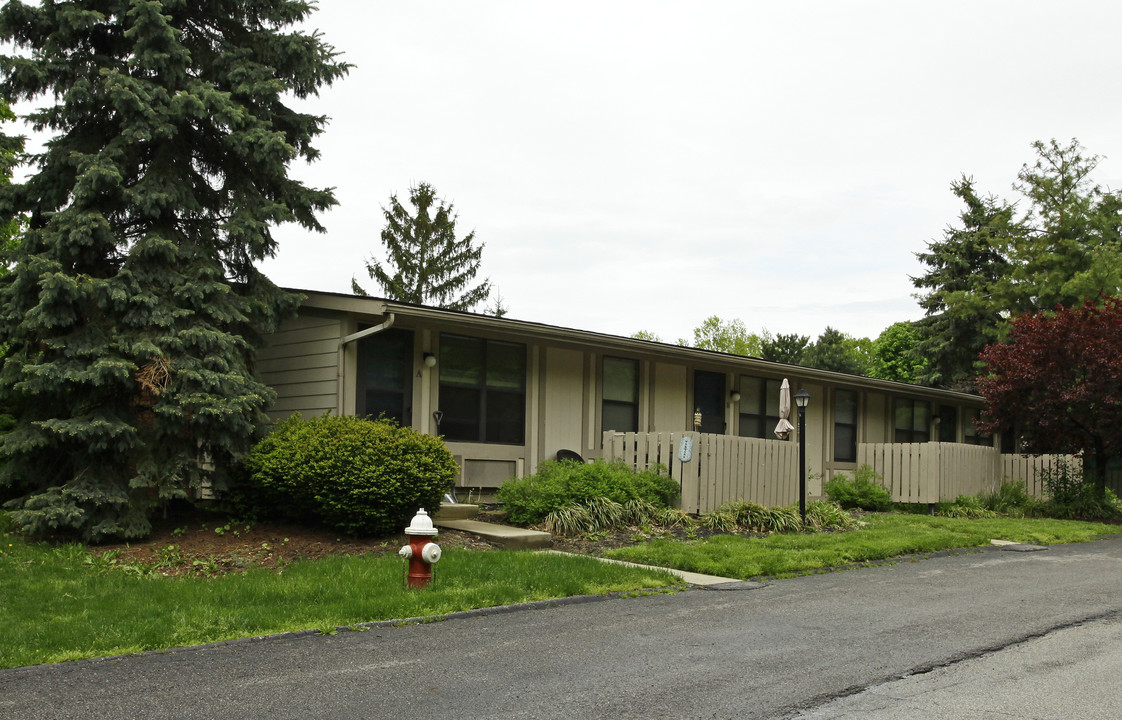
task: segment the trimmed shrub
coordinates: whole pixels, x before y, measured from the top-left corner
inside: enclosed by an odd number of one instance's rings
[[[603,498],[622,505],[634,500],[643,500],[659,507],[670,507],[679,497],[680,489],[675,481],[662,473],[660,468],[636,472],[629,466],[619,461],[612,463],[603,462],[581,463],[570,461],[546,461],[540,464],[536,474],[509,480],[497,489],[497,497],[507,511],[507,518],[513,523],[528,524],[539,522],[551,513],[573,504],[585,504]]]
[[[886,511],[892,508],[890,492],[880,484],[881,478],[866,464],[855,470],[852,478],[845,476],[835,477],[824,484],[824,491],[828,499],[847,509],[859,509],[877,511]]]
[[[357,417],[324,416],[306,420],[296,416],[275,425],[271,433],[256,445],[244,461],[248,494],[257,493],[255,508],[267,514],[303,521],[312,519],[352,535],[383,535],[401,532],[421,506],[431,514],[439,509],[442,497],[453,483],[458,467],[441,440],[385,420],[373,421]]]

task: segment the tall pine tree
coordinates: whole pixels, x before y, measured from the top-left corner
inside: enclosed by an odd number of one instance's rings
[[[299,298],[281,291],[254,267],[276,251],[270,225],[289,221],[322,232],[314,214],[334,204],[332,192],[308,188],[287,176],[291,161],[317,157],[311,143],[327,119],[295,111],[284,100],[309,97],[349,69],[318,36],[289,29],[309,16],[314,4],[300,0],[79,0],[32,7],[12,0],[0,12],[0,37],[18,50],[0,59],[0,93],[15,101],[54,100],[27,117],[33,127],[53,133],[27,181],[0,189],[0,218],[28,212],[30,223],[10,257],[14,269],[0,281],[0,339],[11,347],[0,376],[0,402],[16,405],[20,424],[0,444],[7,461],[0,483],[25,491],[8,505],[15,525],[28,532],[72,534],[87,540],[145,536],[153,510],[209,481],[221,488],[226,468],[257,436],[273,394],[253,374],[254,348],[260,334],[296,308]]]
[[[1024,225],[1014,218],[1015,207],[991,196],[982,197],[976,192],[973,179],[964,176],[951,185],[952,192],[966,204],[960,215],[961,227],[948,227],[942,240],[929,243],[928,252],[916,254],[928,271],[912,279],[915,286],[924,292],[917,297],[927,316],[915,326],[917,358],[926,358],[926,363],[916,379],[922,383],[971,391],[980,365],[978,355],[986,345],[998,339],[1005,324],[1001,311],[1007,310],[1000,287],[1013,268],[1004,251],[1014,240],[1026,232]]]
[[[435,189],[426,182],[410,188],[409,200],[415,209],[413,215],[400,203],[396,195],[391,196],[390,207],[383,210],[387,224],[380,235],[388,255],[385,264],[372,257],[366,264],[369,276],[377,281],[388,298],[415,304],[424,304],[456,310],[470,310],[489,297],[491,287],[489,279],[469,288],[479,269],[483,245],[474,246],[474,231],[458,240],[455,235],[456,216],[453,205],[437,199]],[[357,294],[366,295],[366,291],[352,277],[352,289]]]

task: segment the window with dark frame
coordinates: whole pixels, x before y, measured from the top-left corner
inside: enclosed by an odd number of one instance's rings
[[[993,446],[994,442],[993,436],[979,433],[974,422],[978,420],[981,410],[974,410],[969,419],[964,426],[964,442],[969,444],[983,446]]]
[[[739,390],[741,397],[739,404],[739,436],[769,439],[775,439],[774,430],[779,421],[779,395],[782,380],[741,375],[739,381]],[[792,408],[792,414],[796,411]]]
[[[855,390],[834,390],[834,461],[841,462],[856,462],[857,458],[858,402],[858,394]]]
[[[954,406],[941,405],[938,412],[939,422],[939,441],[951,443],[957,442],[958,428],[958,408]]]
[[[618,432],[637,432],[639,412],[639,365],[637,360],[612,357],[604,357],[602,375],[603,384],[602,393],[602,431],[612,430]]]
[[[363,417],[384,417],[393,419],[403,426],[411,426],[413,331],[390,329],[358,340],[358,366],[356,396],[356,415]]]
[[[894,404],[895,414],[894,443],[921,443],[930,441],[931,407],[929,402],[905,398],[896,398]]]
[[[443,415],[440,431],[447,440],[509,444],[523,444],[525,439],[526,346],[522,344],[442,333],[440,337],[440,353],[439,408]]]

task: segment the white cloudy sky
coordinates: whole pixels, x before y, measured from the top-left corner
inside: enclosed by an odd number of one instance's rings
[[[265,268],[274,281],[292,287],[345,292],[368,254],[379,251],[380,206],[418,181],[430,182],[459,211],[459,229],[486,243],[483,266],[515,318],[624,335],[646,328],[672,343],[709,315],[742,319],[749,329],[817,335],[828,324],[854,335],[874,337],[891,322],[921,317],[909,278],[922,270],[914,255],[956,219],[959,207],[948,185],[965,171],[985,190],[1008,198],[1020,165],[1033,160],[1031,141],[1077,137],[1089,151],[1105,156],[1095,179],[1112,188],[1122,187],[1121,4],[1115,0],[879,2],[665,1],[322,0],[310,23],[356,67],[313,105],[333,120],[317,144],[324,156],[296,173],[314,186],[335,186],[340,206],[323,216],[327,235],[309,235],[296,227],[279,228],[280,252]]]

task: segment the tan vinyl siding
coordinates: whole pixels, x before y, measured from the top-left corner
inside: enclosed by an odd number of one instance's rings
[[[547,348],[543,377],[544,395],[542,405],[542,458],[549,460],[555,459],[557,450],[566,449],[581,453],[583,393],[584,389],[584,353],[574,350]]]
[[[278,331],[268,336],[266,345],[258,351],[257,369],[263,381],[276,390],[278,398],[268,413],[272,419],[281,419],[298,411],[305,416],[315,416],[330,412],[339,412],[339,383],[340,341],[343,329],[342,320],[309,315],[304,315],[283,324]]]
[[[654,432],[676,432],[694,429],[686,422],[690,413],[686,403],[687,391],[687,374],[685,366],[656,362],[654,371],[653,394],[654,398],[650,430]]]

